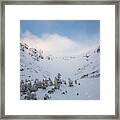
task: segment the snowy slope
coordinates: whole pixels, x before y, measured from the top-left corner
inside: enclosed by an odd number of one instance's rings
[[[43,100],[46,93],[50,98],[50,100],[88,100],[88,99],[92,100],[96,100],[100,99],[100,55],[99,46],[98,46],[93,49],[89,50],[89,51],[76,56],[66,56],[60,57],[52,55],[48,55],[43,52],[45,51],[39,52],[35,52],[34,50],[34,54],[30,54],[31,52],[29,47],[25,47],[22,43],[21,45],[20,56],[20,67],[21,65],[20,72],[20,79],[24,81],[29,80],[33,82],[37,79],[41,81],[44,79],[48,79],[50,77],[53,82],[55,77],[59,72],[62,76],[61,77],[62,81],[66,81],[67,85],[62,82],[60,89],[56,89],[53,94],[49,94],[48,92],[54,86],[48,86],[45,90],[43,89],[38,89],[36,92],[36,96],[38,100]],[[68,78],[70,78],[73,82],[73,86],[69,88],[68,82]],[[24,99],[24,94],[22,97],[21,95],[21,99]],[[77,81],[76,85],[75,81]]]

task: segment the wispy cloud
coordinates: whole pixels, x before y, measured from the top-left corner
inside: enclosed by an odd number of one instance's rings
[[[76,41],[69,38],[65,36],[62,36],[58,34],[44,34],[40,37],[37,36],[32,34],[32,33],[28,31],[26,32],[22,35],[21,42],[28,44],[29,46],[35,48],[39,50],[43,50],[45,52],[49,52],[51,54],[59,56],[68,55],[73,55],[78,54],[83,51],[90,49],[91,45],[90,47],[89,44],[87,44],[87,45],[82,43],[76,42]],[[94,44],[93,45],[94,47]]]

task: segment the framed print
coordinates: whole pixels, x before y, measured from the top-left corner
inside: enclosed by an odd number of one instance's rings
[[[118,61],[119,53],[119,1],[109,1],[38,1],[5,1],[1,3],[2,12],[1,13],[1,44],[1,89],[1,118],[6,119],[72,119],[84,119],[111,118],[119,119],[119,71],[119,59]]]

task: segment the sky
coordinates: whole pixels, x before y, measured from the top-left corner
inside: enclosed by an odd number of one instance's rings
[[[38,49],[42,49],[46,51],[48,51],[54,54],[58,54],[58,51],[61,55],[64,53],[68,54],[76,53],[74,52],[78,53],[84,49],[88,49],[90,46],[93,47],[98,44],[99,44],[100,38],[100,21],[98,20],[21,20],[20,23],[20,36],[22,43],[23,41],[27,43],[31,46],[33,47],[37,47]],[[56,49],[56,53],[55,51]]]

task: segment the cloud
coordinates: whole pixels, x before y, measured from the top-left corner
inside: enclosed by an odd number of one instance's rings
[[[35,35],[34,35],[28,31],[26,32],[22,35],[21,42],[28,44],[29,46],[35,48],[39,50],[43,50],[45,53],[49,53],[53,55],[61,56],[66,55],[74,55],[83,51],[86,49],[87,49],[88,45],[87,47],[81,43],[76,42],[65,36],[62,36],[58,34],[44,34],[40,37],[39,37]]]

